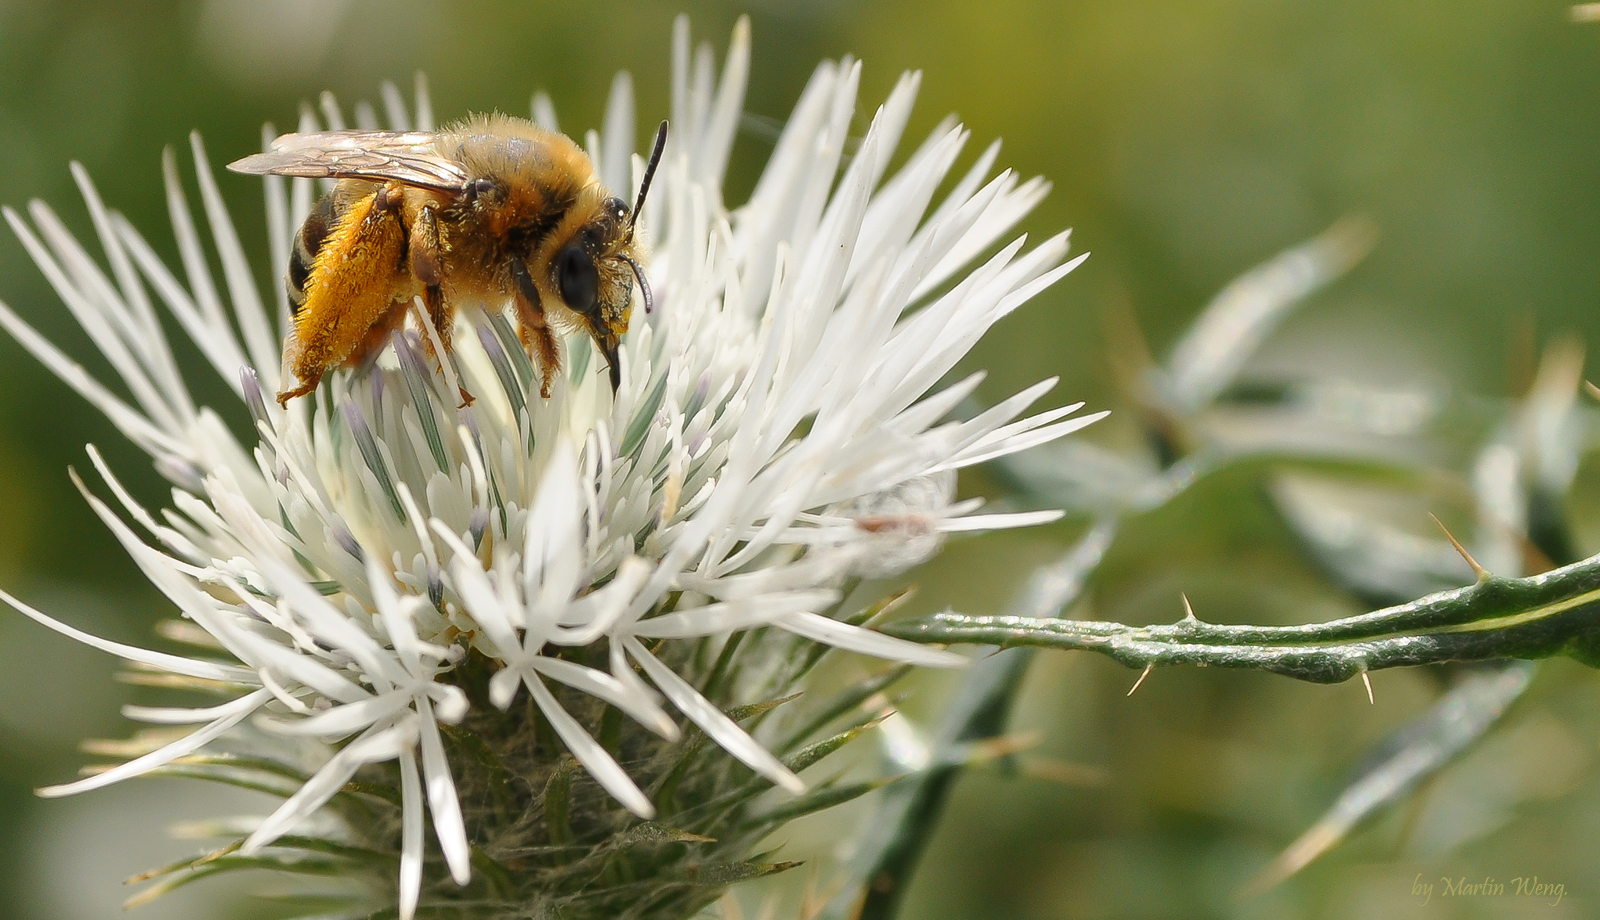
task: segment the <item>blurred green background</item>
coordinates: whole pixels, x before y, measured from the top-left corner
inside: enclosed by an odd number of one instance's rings
[[[855,53],[866,61],[859,126],[904,69],[925,71],[912,139],[954,111],[974,130],[969,157],[995,136],[1006,139],[1001,164],[1052,179],[1056,190],[1025,224],[1036,235],[1068,226],[1093,259],[995,330],[968,362],[991,371],[982,393],[992,399],[1054,374],[1060,399],[1116,408],[1100,315],[1130,307],[1159,354],[1233,275],[1351,213],[1369,215],[1383,235],[1366,262],[1295,315],[1255,360],[1257,370],[1316,368],[1348,379],[1508,395],[1524,386],[1537,346],[1559,331],[1600,342],[1600,26],[1573,25],[1562,3],[1451,2],[998,2],[590,3],[307,0],[91,2],[18,0],[0,6],[0,202],[50,201],[74,230],[89,231],[66,165],[82,161],[102,192],[171,258],[158,157],[199,128],[217,164],[255,149],[263,120],[292,126],[299,103],[328,88],[349,103],[425,69],[441,117],[493,108],[525,114],[534,88],[549,90],[568,130],[596,125],[615,70],[634,73],[643,123],[664,115],[672,15],[682,10],[720,53],[737,15],[752,15],[755,51],[747,111],[781,122],[818,59]],[[1040,733],[1043,753],[1100,769],[1109,780],[1095,789],[979,772],[963,780],[907,905],[914,918],[1403,917],[1585,917],[1600,904],[1600,711],[1596,675],[1563,661],[1546,667],[1512,722],[1415,800],[1266,898],[1239,905],[1238,888],[1326,808],[1366,749],[1434,699],[1439,683],[1424,672],[1379,673],[1371,708],[1359,686],[1311,687],[1260,674],[1163,671],[1130,700],[1122,696],[1134,675],[1104,660],[1043,657],[1031,674],[1016,728]],[[164,824],[239,804],[214,790],[156,780],[64,802],[34,800],[30,789],[74,774],[79,738],[125,735],[117,707],[135,694],[112,680],[112,662],[9,614],[0,616],[0,875],[0,917],[78,920],[117,914],[121,878],[189,848],[162,837]],[[72,489],[65,472],[93,441],[146,504],[165,503],[163,483],[109,425],[8,339],[0,342],[0,585],[75,624],[121,641],[144,641],[165,608]],[[1127,532],[1095,584],[1096,614],[1139,623],[1178,616],[1180,589],[1217,620],[1296,622],[1357,611],[1303,562],[1248,469],[1209,482]],[[998,613],[1029,570],[1057,555],[1075,533],[1066,525],[957,544],[920,576],[919,608]],[[92,348],[13,240],[0,241],[0,297],[93,371]],[[1416,876],[1563,883],[1566,899],[1413,897]],[[260,908],[226,887],[198,888],[134,913],[143,918],[250,916]],[[267,285],[258,184],[228,175],[222,182]],[[741,201],[771,145],[758,126],[738,141],[727,200]],[[809,857],[824,883],[830,840],[798,831],[786,858]],[[927,682],[907,710],[931,719],[940,688]],[[1114,442],[1132,430],[1114,418],[1092,436]],[[222,392],[195,363],[199,391]],[[1586,469],[1578,495],[1597,491]]]

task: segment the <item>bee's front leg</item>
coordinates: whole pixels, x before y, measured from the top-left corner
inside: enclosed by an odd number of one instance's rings
[[[531,349],[537,349],[541,375],[541,397],[550,399],[553,380],[560,367],[559,344],[546,319],[538,290],[525,264],[519,259],[511,259],[511,272],[514,284],[513,299],[517,310],[523,344]]]
[[[425,205],[418,212],[413,222],[409,237],[409,263],[412,274],[423,287],[423,300],[429,319],[438,335],[443,354],[437,356],[442,364],[452,350],[453,314],[445,302],[442,286],[443,277],[442,256],[435,206]],[[460,407],[470,406],[475,399],[462,385],[459,389],[462,401]],[[434,352],[433,341],[430,337],[425,342],[429,354]]]

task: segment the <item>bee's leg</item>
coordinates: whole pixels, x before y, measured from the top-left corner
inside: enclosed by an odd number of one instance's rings
[[[445,305],[442,290],[441,244],[439,238],[435,207],[428,205],[420,209],[409,233],[409,262],[412,274],[424,287],[424,301],[429,317],[437,332],[442,346],[448,354],[451,347],[452,327],[451,317]],[[427,343],[428,352],[434,351],[430,338]]]
[[[452,348],[451,332],[452,326],[452,315],[445,304],[440,286],[434,285],[426,285],[422,296],[430,320],[438,333],[443,354],[436,355],[442,367]],[[458,390],[461,401],[457,408],[467,408],[475,402],[475,398],[463,385],[458,383]],[[427,349],[431,353],[435,350],[430,337],[427,341]]]
[[[319,384],[322,375],[322,371],[313,371],[310,377],[304,376],[303,372],[296,370],[296,377],[301,380],[301,385],[293,389],[280,391],[276,396],[276,401],[285,409],[289,401],[295,398],[312,393]]]
[[[531,349],[537,349],[541,374],[541,397],[550,398],[553,380],[560,367],[559,344],[545,317],[539,292],[524,263],[518,259],[511,259],[511,272],[514,282],[513,298],[517,311],[523,344]]]
[[[423,285],[423,300],[428,316],[438,336],[444,355],[436,355],[442,364],[452,349],[453,315],[445,301],[442,288],[443,272],[441,262],[441,251],[435,207],[429,205],[421,208],[411,228],[409,238],[409,262],[412,275]],[[471,405],[475,398],[463,387],[459,387],[463,407]],[[433,340],[430,336],[425,343],[429,355],[434,353]]]
[[[358,363],[387,342],[387,323],[393,322],[394,297],[402,281],[407,234],[399,211],[405,188],[398,183],[390,183],[346,208],[318,251],[304,289],[305,299],[297,312],[292,340],[286,347],[286,362],[301,386],[279,392],[279,404],[313,391],[326,372],[343,365]]]
[[[352,359],[358,372],[367,372],[376,364],[378,353],[392,341],[394,334],[403,328],[410,304],[410,300],[394,300],[390,305],[388,311],[371,325]]]

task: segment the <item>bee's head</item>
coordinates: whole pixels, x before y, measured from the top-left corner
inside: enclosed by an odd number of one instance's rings
[[[647,311],[652,308],[652,296],[641,267],[635,256],[630,212],[626,204],[617,198],[606,198],[601,207],[599,216],[587,224],[555,254],[551,267],[554,285],[563,302],[579,319],[609,363],[613,388],[620,386],[620,368],[617,358],[622,336],[628,331],[635,281],[639,285]]]
[[[628,330],[635,280],[638,284],[647,313],[653,308],[652,294],[640,263],[635,238],[635,224],[666,142],[667,123],[662,123],[632,211],[623,200],[611,196],[603,200],[595,217],[586,224],[555,254],[552,266],[555,286],[566,306],[578,316],[608,362],[614,391],[620,384],[620,366],[618,360],[621,338]]]

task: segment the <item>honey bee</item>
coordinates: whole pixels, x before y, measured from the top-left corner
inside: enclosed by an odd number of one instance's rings
[[[420,296],[445,352],[449,352],[455,308],[473,301],[497,309],[508,300],[513,304],[523,345],[538,356],[542,395],[547,399],[561,359],[556,330],[583,329],[608,361],[613,391],[620,385],[619,346],[629,324],[635,280],[647,312],[653,304],[634,230],[666,141],[668,123],[662,122],[633,209],[602,186],[586,153],[569,138],[513,116],[475,116],[439,132],[340,131],[280,136],[267,151],[228,164],[232,171],[340,180],[314,207],[297,234],[286,278],[293,327],[285,343],[285,364],[300,384],[277,393],[279,405],[312,392],[328,370],[365,363],[404,325],[411,304]]]

